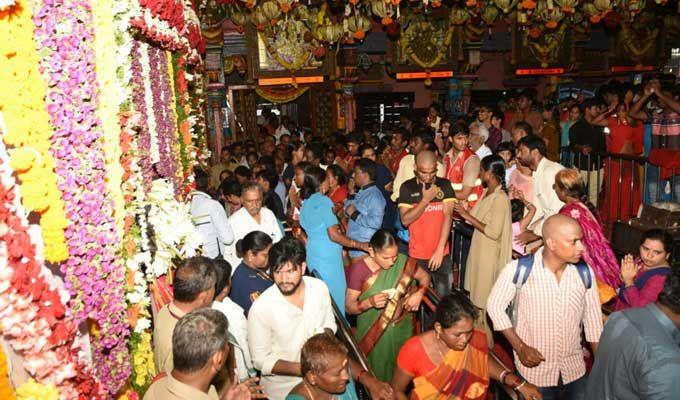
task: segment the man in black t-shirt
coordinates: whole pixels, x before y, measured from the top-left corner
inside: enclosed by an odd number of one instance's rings
[[[449,244],[452,221],[453,205],[455,195],[450,182],[446,179],[436,177],[436,157],[432,151],[422,151],[416,155],[415,177],[404,182],[400,188],[398,205],[402,223],[409,228],[409,256],[418,260],[418,264],[427,270],[431,271],[432,281],[438,293],[443,296],[450,293],[453,282]]]
[[[574,166],[579,169],[584,180],[588,188],[588,200],[593,204],[597,204],[597,200],[600,188],[601,188],[604,174],[602,160],[606,150],[605,136],[603,127],[606,126],[607,120],[601,116],[599,109],[602,102],[594,98],[586,100],[583,104],[583,116],[580,120],[573,124],[569,131],[570,143],[571,150],[575,152],[574,159]]]

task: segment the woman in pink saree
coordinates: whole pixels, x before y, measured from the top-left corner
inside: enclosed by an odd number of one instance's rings
[[[571,217],[578,221],[583,231],[583,243],[585,249],[582,258],[592,269],[595,273],[601,304],[608,303],[616,294],[615,289],[621,285],[620,274],[620,268],[609,241],[605,236],[601,225],[594,209],[587,201],[587,193],[584,182],[578,171],[573,169],[564,169],[556,174],[554,188],[558,196],[565,204],[560,211],[561,214]]]

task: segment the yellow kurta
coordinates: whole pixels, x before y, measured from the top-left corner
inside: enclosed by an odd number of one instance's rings
[[[471,214],[481,222],[486,225],[484,234],[478,230],[474,230],[469,254],[467,259],[465,283],[465,289],[469,291],[471,301],[478,307],[486,309],[487,299],[495,282],[503,267],[512,259],[512,233],[510,199],[499,185],[494,192],[485,194],[472,210]]]

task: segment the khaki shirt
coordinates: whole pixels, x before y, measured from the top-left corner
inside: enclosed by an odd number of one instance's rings
[[[207,394],[195,388],[185,384],[173,378],[169,372],[167,375],[159,379],[150,386],[142,400],[218,400],[218,395],[214,386],[211,386]]]
[[[221,162],[212,166],[210,169],[209,186],[215,189],[219,188],[221,183],[220,178],[221,173],[225,170],[234,171],[238,164],[231,162],[227,164]]]
[[[154,348],[154,360],[157,373],[170,372],[173,367],[172,344],[172,338],[173,330],[177,322],[185,313],[177,307],[171,302],[161,308],[156,317],[154,324],[153,338]]]

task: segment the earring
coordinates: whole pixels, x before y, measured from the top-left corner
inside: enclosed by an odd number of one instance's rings
[[[436,340],[440,340],[440,336],[439,332],[435,330],[435,336]]]

